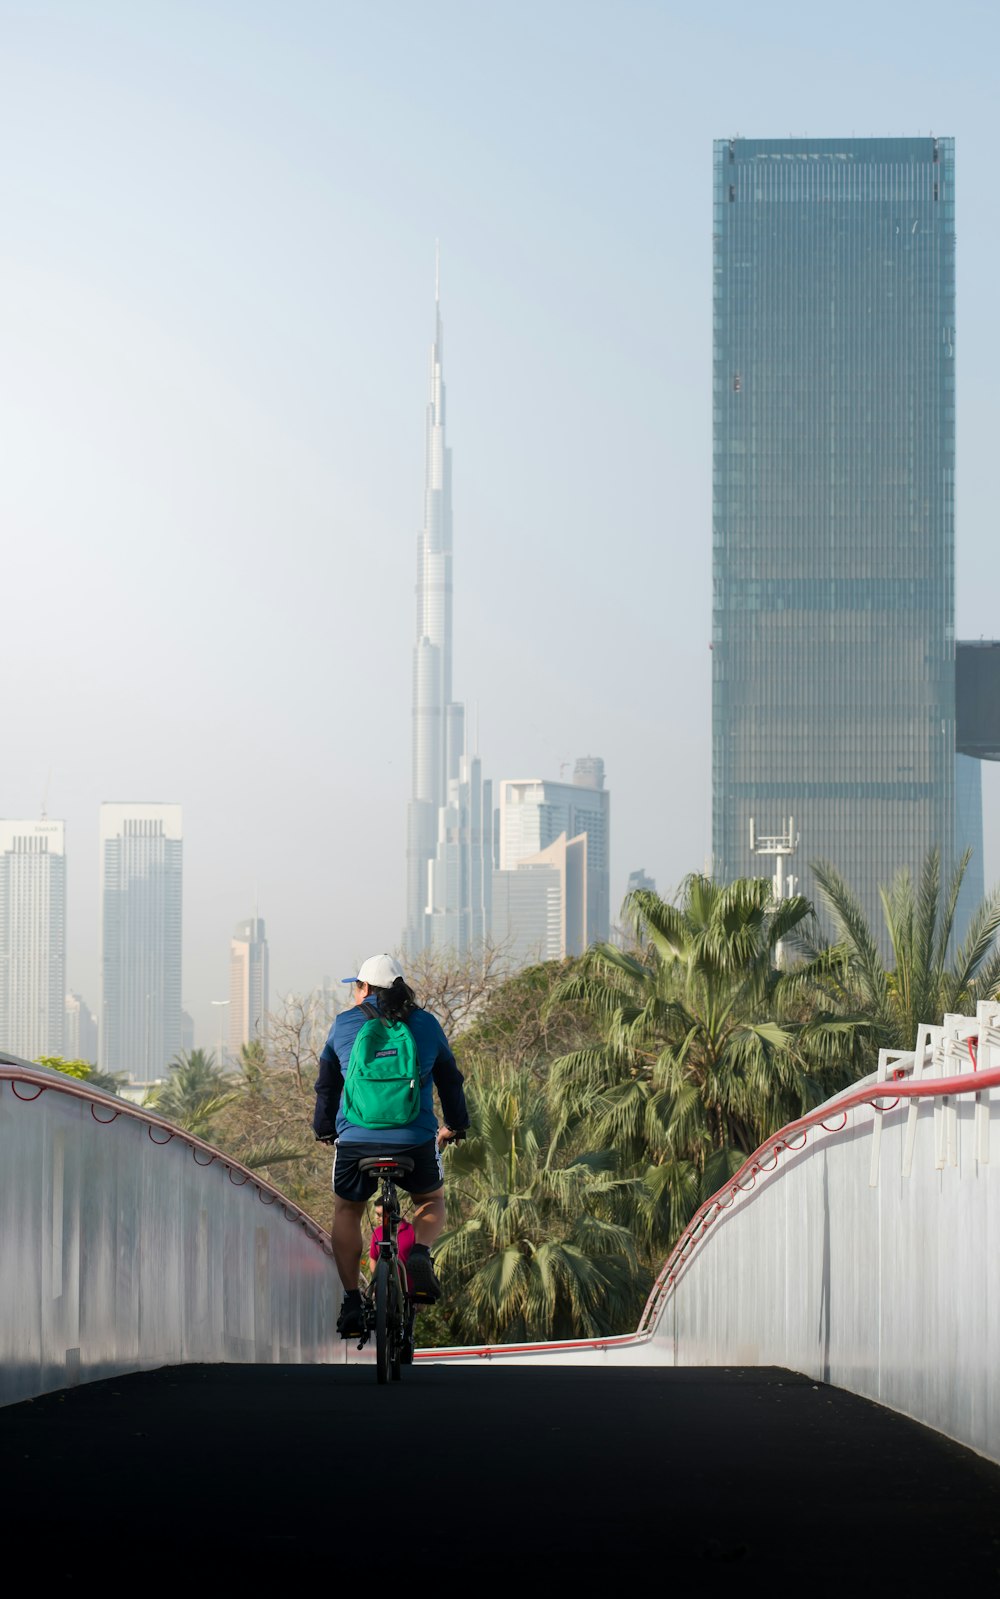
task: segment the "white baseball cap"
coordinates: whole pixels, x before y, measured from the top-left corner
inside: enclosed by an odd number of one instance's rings
[[[396,979],[404,976],[402,965],[386,952],[366,959],[361,966],[357,976],[343,979],[343,983],[348,984],[363,982],[374,988],[387,989],[391,987]]]

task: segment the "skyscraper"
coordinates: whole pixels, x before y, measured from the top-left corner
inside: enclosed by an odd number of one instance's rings
[[[264,921],[256,916],[237,923],[231,942],[229,1014],[229,1050],[234,1059],[238,1059],[242,1047],[252,1042],[262,1042],[266,1036],[266,1018],[269,1005],[269,956]]]
[[[748,824],[768,834],[793,814],[802,839],[796,867],[802,893],[814,897],[810,861],[826,858],[845,876],[878,926],[878,886],[905,865],[916,871],[929,845],[938,844],[947,863],[955,846],[954,552],[955,332],[954,147],[950,138],[722,140],[714,146],[713,845],[716,872],[725,879],[754,872]]]
[[[489,928],[492,886],[493,825],[492,782],[483,779],[481,758],[464,754],[459,757],[459,773],[447,782],[447,802],[438,810],[438,836],[435,854],[428,866],[428,897],[425,924],[427,946],[463,952],[481,942]]]
[[[100,1064],[104,1071],[128,1074],[134,1081],[148,1081],[162,1075],[181,1046],[181,949],[182,849],[181,807],[172,803],[103,803],[100,814],[100,888],[102,923],[102,1007],[100,1027]]]
[[[412,787],[407,816],[407,904],[404,946],[409,955],[434,945],[465,950],[484,934],[488,920],[491,879],[491,788],[483,782],[479,757],[466,749],[465,706],[452,700],[452,529],[451,452],[446,443],[446,403],[443,370],[443,332],[438,281],[435,299],[435,336],[431,351],[430,394],[427,406],[424,517],[417,543],[416,606],[416,640],[413,659]]]
[[[610,794],[604,787],[604,764],[602,758],[589,756],[576,761],[572,783],[538,779],[501,781],[499,788],[499,872],[494,879],[495,891],[504,892],[501,874],[518,868],[524,863],[555,865],[555,858],[540,858],[563,837],[568,851],[564,880],[569,898],[561,910],[565,953],[577,953],[581,926],[583,945],[608,939],[610,932]],[[572,902],[577,881],[581,882],[585,901],[579,918]],[[494,917],[494,935],[504,937],[500,917]],[[581,835],[587,840],[584,851],[578,848]]]
[[[96,1064],[98,1057],[98,1028],[97,1019],[82,996],[77,993],[68,993],[65,999],[65,1031],[63,1051],[67,1059]]]
[[[514,867],[493,872],[492,934],[496,942],[504,946],[504,955],[515,969],[540,961],[559,960],[582,954],[591,940],[588,934],[588,839],[585,833],[569,839],[564,831],[555,840],[531,856],[520,859]]]
[[[0,820],[0,1048],[27,1059],[64,1053],[66,882],[64,822],[41,820]]]

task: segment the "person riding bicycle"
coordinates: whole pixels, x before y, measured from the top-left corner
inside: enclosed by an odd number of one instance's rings
[[[360,1262],[363,1254],[362,1221],[365,1206],[379,1185],[376,1172],[359,1170],[359,1162],[368,1157],[405,1152],[414,1166],[395,1180],[412,1195],[415,1242],[406,1263],[415,1296],[428,1301],[438,1298],[441,1291],[429,1250],[444,1228],[445,1216],[441,1147],[464,1134],[469,1122],[462,1077],[440,1024],[432,1014],[418,1007],[398,961],[384,953],[365,960],[356,977],[342,980],[352,986],[352,1006],[336,1017],[320,1059],[313,1124],[316,1138],[336,1145],[333,1169],[334,1211],[331,1243],[345,1295],[336,1326],[343,1338],[361,1336],[366,1328],[360,1290]],[[414,1114],[406,1125],[374,1126],[347,1115],[345,1084],[355,1043],[368,1022],[377,1019],[390,1026],[403,1023],[411,1035],[419,1073],[419,1085],[414,1083]],[[432,1099],[436,1086],[445,1123],[439,1129]]]

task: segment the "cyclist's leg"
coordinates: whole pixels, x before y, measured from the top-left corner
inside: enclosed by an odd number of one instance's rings
[[[335,1261],[345,1293],[356,1293],[359,1288],[359,1269],[364,1247],[362,1237],[362,1219],[366,1205],[377,1188],[377,1179],[372,1172],[359,1170],[359,1160],[376,1151],[367,1145],[337,1142],[333,1170],[334,1212],[331,1234],[331,1243]]]
[[[360,1280],[360,1262],[363,1251],[362,1220],[366,1207],[364,1202],[352,1201],[335,1194],[333,1224],[331,1234],[331,1242],[336,1265],[345,1293],[358,1289]]]
[[[407,1151],[414,1163],[414,1169],[401,1184],[410,1194],[413,1206],[412,1221],[415,1233],[415,1245],[428,1249],[437,1239],[445,1226],[444,1173],[440,1151],[434,1139]]]
[[[414,1297],[418,1300],[436,1300],[441,1294],[441,1284],[434,1271],[430,1249],[444,1228],[445,1220],[444,1189],[440,1188],[429,1193],[413,1195],[413,1224],[416,1237],[406,1264]]]
[[[444,1229],[445,1221],[445,1206],[444,1189],[441,1187],[430,1193],[412,1195],[413,1211],[412,1221],[414,1229],[416,1244],[431,1247]]]

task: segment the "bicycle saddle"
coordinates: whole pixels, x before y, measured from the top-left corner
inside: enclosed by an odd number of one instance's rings
[[[403,1172],[412,1172],[415,1163],[411,1157],[401,1154],[387,1154],[378,1156],[366,1157],[359,1160],[358,1165],[359,1171],[396,1169]]]

